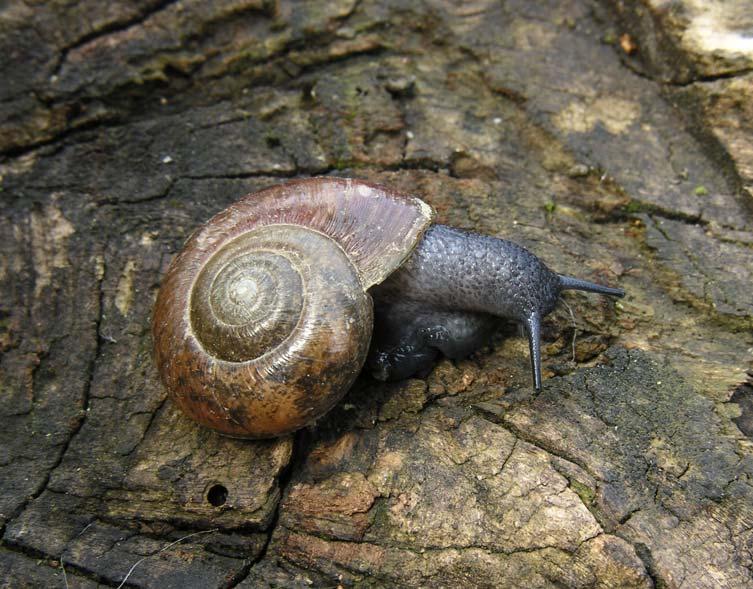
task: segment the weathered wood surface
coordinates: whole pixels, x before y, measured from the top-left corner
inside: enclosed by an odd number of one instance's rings
[[[0,587],[88,587],[127,584],[140,587],[744,587],[752,585],[753,467],[753,387],[748,381],[753,349],[753,55],[749,3],[543,1],[474,2],[201,0],[45,2],[6,1],[0,7],[0,423]],[[255,443],[225,439],[188,423],[165,397],[150,359],[149,316],[161,275],[191,229],[241,195],[288,177],[333,173],[368,178],[416,194],[435,206],[443,222],[513,239],[528,246],[559,271],[625,286],[629,296],[616,306],[597,297],[568,293],[577,329],[563,306],[545,324],[547,387],[537,396],[530,389],[527,347],[512,328],[467,362],[441,362],[427,379],[386,386],[364,378],[339,407],[315,428],[288,439]]]

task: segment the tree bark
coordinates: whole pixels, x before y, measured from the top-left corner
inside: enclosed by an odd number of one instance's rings
[[[135,587],[747,587],[752,585],[753,453],[753,296],[753,49],[745,42],[750,13],[741,0],[711,10],[689,0],[667,5],[659,0],[530,2],[199,0],[8,2],[0,8],[0,523],[0,586]],[[288,178],[324,174],[366,178],[421,197],[435,208],[440,222],[507,238],[527,246],[560,273],[623,286],[629,295],[620,303],[570,293],[544,326],[546,383],[540,395],[531,390],[527,346],[512,326],[467,361],[441,361],[426,378],[386,385],[363,376],[340,405],[314,427],[283,439],[253,442],[223,438],[190,422],[168,401],[151,361],[150,313],[163,272],[192,229],[241,196]]]

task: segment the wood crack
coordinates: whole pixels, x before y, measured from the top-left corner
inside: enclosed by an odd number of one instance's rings
[[[70,52],[79,49],[88,43],[115,33],[122,32],[144,23],[148,19],[158,13],[163,11],[169,7],[182,1],[183,0],[159,0],[145,11],[132,17],[113,21],[82,36],[72,43],[60,49],[60,54],[58,60],[53,69],[52,77],[58,76]]]

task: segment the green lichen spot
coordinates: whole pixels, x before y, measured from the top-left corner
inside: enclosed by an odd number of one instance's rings
[[[595,495],[595,491],[582,483],[574,479],[570,481],[570,486],[575,493],[579,496],[584,505],[588,506],[594,503]]]
[[[639,202],[635,201],[629,201],[624,207],[624,212],[628,214],[634,214],[640,212],[641,206]]]

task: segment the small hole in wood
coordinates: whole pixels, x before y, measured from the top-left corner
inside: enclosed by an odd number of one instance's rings
[[[226,502],[228,494],[228,491],[226,487],[220,484],[215,484],[208,490],[207,495],[207,501],[213,506],[218,507],[224,505]]]

